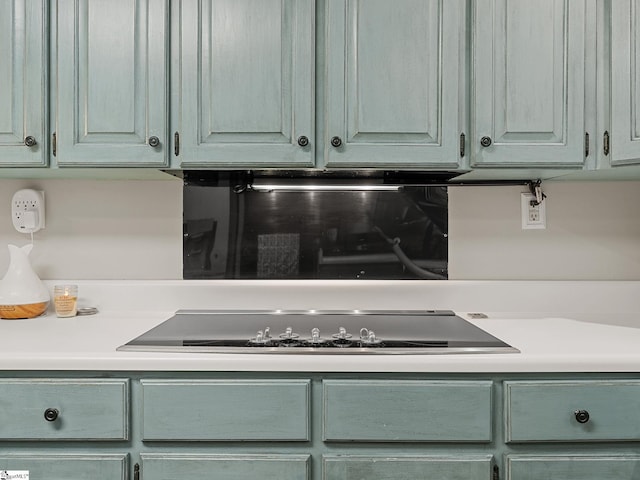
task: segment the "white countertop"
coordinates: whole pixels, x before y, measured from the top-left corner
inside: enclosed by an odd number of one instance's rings
[[[52,311],[39,318],[24,320],[0,320],[0,370],[160,371],[401,372],[491,373],[506,372],[640,372],[640,312],[637,294],[622,306],[618,298],[616,312],[605,304],[600,311],[579,309],[583,302],[543,302],[539,308],[559,312],[555,315],[522,310],[514,312],[479,310],[488,315],[487,319],[472,319],[454,305],[450,308],[479,327],[518,349],[520,353],[489,354],[397,355],[341,355],[158,353],[115,351],[118,347],[167,319],[179,308],[240,308],[269,309],[274,307],[309,308],[323,298],[323,309],[362,308],[363,296],[370,297],[369,309],[398,308],[396,298],[402,292],[404,309],[425,308],[423,296],[434,288],[451,295],[451,291],[482,291],[482,307],[491,306],[487,292],[496,291],[496,302],[507,293],[511,296],[502,303],[512,306],[519,291],[526,292],[539,286],[536,296],[576,288],[569,282],[528,282],[513,286],[513,282],[453,282],[449,285],[430,283],[390,285],[384,283],[330,286],[321,284],[281,285],[282,296],[274,301],[273,289],[268,301],[256,294],[265,287],[258,282],[230,285],[212,282],[79,282],[81,305],[96,305],[101,309],[98,315],[58,319]],[[593,296],[615,297],[614,293],[640,293],[640,283],[634,282],[579,283],[589,305]],[[432,303],[432,308],[443,309],[444,305]],[[378,298],[385,291],[386,303]],[[343,291],[351,289],[351,294],[345,297]],[[335,295],[333,303],[328,296]]]

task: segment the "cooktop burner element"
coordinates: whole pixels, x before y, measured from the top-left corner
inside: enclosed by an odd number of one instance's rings
[[[117,349],[127,351],[233,353],[357,354],[442,354],[465,353],[518,353],[519,351],[450,311],[425,310],[421,311],[301,311],[179,310],[174,316],[152,329]]]

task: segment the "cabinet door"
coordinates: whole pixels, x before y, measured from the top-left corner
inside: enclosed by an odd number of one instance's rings
[[[143,453],[141,457],[144,480],[184,479],[199,480],[223,479],[244,480],[267,479],[290,480],[309,480],[310,459],[308,455],[266,454],[250,454],[245,455],[233,454],[197,454]]]
[[[326,57],[327,72],[325,162],[327,166],[414,168],[457,168],[461,157],[460,146],[464,100],[464,6],[462,1],[440,0],[335,0],[327,2]]]
[[[28,478],[20,475],[16,472],[28,472],[29,479],[66,480],[70,479],[85,480],[124,480],[128,478],[127,472],[128,468],[128,454],[79,454],[58,453],[54,454],[0,454],[0,471],[15,472],[15,476],[8,476],[13,479]]]
[[[569,166],[582,167],[585,159],[585,55],[585,31],[587,24],[585,0],[543,0],[532,2],[525,0],[478,0],[473,2],[474,8],[473,27],[473,76],[472,97],[474,127],[471,143],[473,166]]]
[[[46,62],[46,0],[27,1],[0,0],[0,166],[46,166],[46,141],[45,132],[47,75]],[[31,146],[26,145],[32,141],[36,142]]]
[[[175,151],[180,166],[260,167],[313,166],[314,134],[313,136],[315,7],[313,0],[183,0],[179,5],[180,28],[176,35],[179,46],[178,57],[173,64],[179,98],[174,117],[174,129],[179,135],[179,144]]]
[[[56,159],[59,166],[141,166],[158,167],[167,165],[167,98],[168,94],[167,45],[168,0],[59,0],[57,15],[57,94]]]
[[[405,480],[428,479],[467,480],[485,480],[490,478],[492,456],[488,456],[459,454],[455,456],[403,456],[381,455],[371,456],[357,455],[323,456],[323,480],[353,480],[357,479],[378,480]]]
[[[640,163],[640,62],[638,58],[640,54],[640,32],[638,28],[640,20],[640,0],[617,0],[611,3],[611,51],[612,59],[611,72],[611,138],[611,165],[617,165],[635,163]]]
[[[575,454],[565,455],[506,455],[506,478],[513,480],[528,480],[551,479],[574,480],[632,480],[638,478],[638,472],[640,468],[640,457],[636,455],[603,455],[591,454],[587,455]]]

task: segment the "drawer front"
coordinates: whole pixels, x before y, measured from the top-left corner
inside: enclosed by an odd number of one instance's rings
[[[520,455],[508,455],[506,458],[507,478],[513,480],[532,480],[551,479],[574,480],[630,480],[638,478],[638,471],[640,471],[640,455],[542,455],[538,456]]]
[[[65,480],[70,479],[105,480],[127,480],[128,462],[128,456],[124,454],[97,454],[93,455],[77,454],[60,454],[43,454],[39,455],[31,454],[20,454],[0,455],[0,471],[28,471],[30,479]]]
[[[640,381],[619,381],[536,382],[505,382],[506,442],[582,441],[625,441],[640,440],[640,418],[637,414],[640,409]],[[582,424],[579,420],[587,421]]]
[[[206,380],[182,381],[142,380],[143,394],[143,440],[230,441],[309,441],[309,394],[310,382],[306,380],[279,381],[275,380],[256,381],[226,381]]]
[[[323,384],[323,437],[325,441],[387,441],[487,442],[491,441],[491,381],[467,382],[383,381],[325,380]]]
[[[177,454],[142,454],[141,456],[142,462],[142,469],[145,480],[183,479],[196,480],[226,479],[241,480],[271,479],[286,480],[307,480],[309,476],[309,455],[227,455],[203,454],[199,455]]]
[[[324,456],[323,461],[323,480],[350,480],[354,479],[385,480],[445,479],[450,480],[485,480],[492,477],[490,476],[492,456],[457,455],[457,456],[344,456]]]
[[[129,398],[129,379],[0,379],[0,441],[6,440],[128,440]],[[45,420],[45,413],[48,409],[49,418]]]

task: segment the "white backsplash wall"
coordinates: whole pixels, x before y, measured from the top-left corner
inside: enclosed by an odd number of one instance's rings
[[[10,204],[13,193],[22,188],[33,188],[45,191],[46,228],[34,234],[34,248],[31,254],[32,265],[42,279],[182,279],[182,181],[168,176],[168,180],[129,180],[125,181],[99,180],[0,180],[0,278],[5,273],[9,258],[6,243],[22,245],[30,242],[30,236],[16,231],[11,223]]]
[[[449,271],[451,279],[557,280],[640,280],[640,182],[544,182],[543,188],[547,196],[547,230],[521,230],[520,193],[525,187],[450,187],[449,219]],[[46,228],[35,234],[35,247],[32,253],[32,264],[42,279],[182,279],[182,181],[178,179],[133,181],[59,180],[6,180],[0,180],[0,278],[8,266],[7,242],[22,245],[29,242],[29,236],[15,232],[10,219],[10,199],[21,187],[45,190]]]
[[[640,280],[640,182],[543,182],[543,191],[547,194],[546,205],[547,228],[543,230],[521,230],[520,194],[527,187],[455,187],[449,189],[449,279],[578,280]]]

